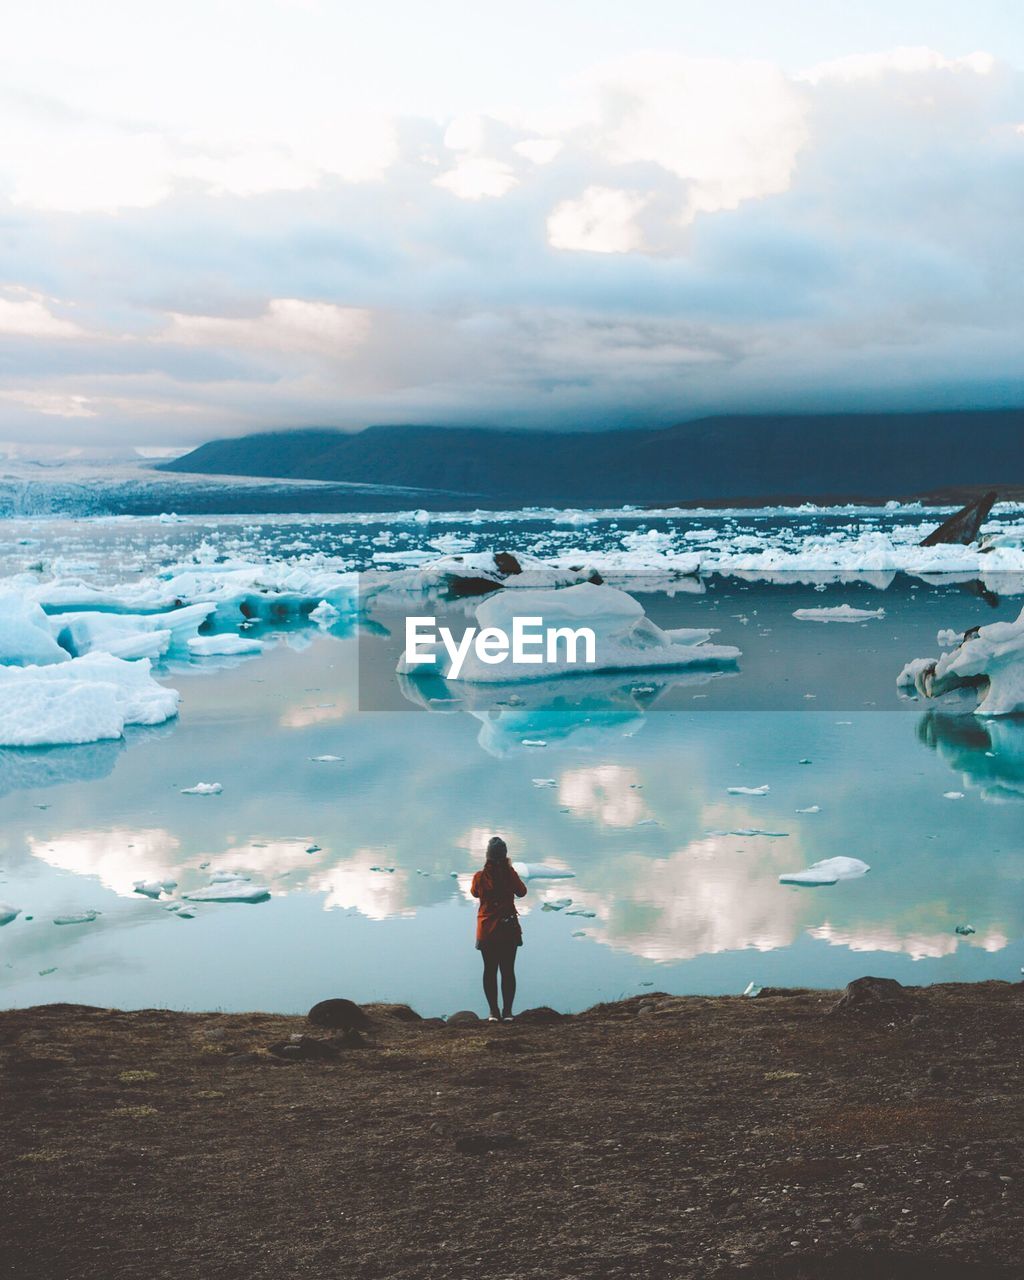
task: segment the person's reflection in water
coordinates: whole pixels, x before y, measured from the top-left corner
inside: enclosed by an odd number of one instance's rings
[[[476,946],[483,956],[483,988],[489,1009],[489,1021],[513,1021],[512,1010],[516,992],[515,964],[517,948],[522,945],[522,931],[514,898],[526,896],[527,890],[508,858],[507,846],[499,836],[492,836],[488,843],[484,867],[473,876],[470,893],[480,901],[477,920]],[[501,1005],[498,1004],[498,980],[500,970]]]

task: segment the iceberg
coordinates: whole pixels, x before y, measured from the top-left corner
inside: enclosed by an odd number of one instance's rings
[[[813,863],[809,868],[796,872],[779,875],[779,884],[786,884],[812,886],[826,886],[835,884],[839,881],[857,878],[867,873],[870,869],[869,865],[858,859],[842,856],[838,856]]]
[[[13,592],[2,592],[0,596],[0,665],[39,666],[66,662],[70,656],[60,646],[51,633],[47,616],[39,605]]]
[[[105,652],[127,660],[142,658],[159,659],[173,649],[183,650],[193,639],[216,607],[211,604],[197,604],[164,612],[147,614],[100,611],[85,611],[56,614],[48,620],[55,633],[58,644],[73,657],[96,651]]]
[[[221,794],[223,790],[222,784],[218,782],[198,782],[192,786],[181,790],[181,794],[185,795],[208,796]]]
[[[5,903],[0,902],[0,927],[4,926],[12,922],[21,913],[21,909]]]
[[[836,607],[807,608],[795,610],[792,616],[799,620],[803,620],[823,622],[857,622],[874,619],[885,619],[885,609],[869,610],[860,609],[844,604]]]
[[[246,655],[262,653],[265,647],[264,643],[258,639],[240,636],[234,633],[216,634],[191,638],[187,643],[188,650],[191,655],[198,657]]]
[[[522,880],[526,881],[536,879],[558,879],[575,878],[575,873],[567,869],[558,868],[542,863],[517,862],[512,864]]]
[[[942,710],[985,717],[993,717],[1024,713],[1024,609],[1015,621],[994,623],[969,629],[955,648],[936,659],[917,659],[907,664],[897,677],[897,688],[902,696],[913,698],[919,697],[939,703]]]
[[[558,627],[575,631],[586,628],[594,633],[594,662],[569,661],[568,644],[531,655],[536,659],[532,663],[485,662],[476,647],[470,647],[459,669],[454,666],[452,656],[440,640],[424,641],[420,648],[434,660],[413,664],[404,653],[397,667],[399,674],[415,678],[423,675],[454,679],[452,672],[458,670],[458,680],[469,683],[506,683],[612,671],[664,668],[710,669],[734,666],[741,654],[737,648],[706,644],[714,632],[709,629],[662,630],[647,617],[641,604],[626,592],[607,586],[587,582],[559,589],[503,591],[484,600],[474,612],[481,633],[491,629],[513,636],[515,619],[540,619],[536,626],[549,634]]]
[[[761,797],[766,795],[770,792],[770,787],[767,783],[757,787],[733,786],[727,788],[727,793],[731,795],[740,796]]]
[[[17,747],[82,744],[121,738],[127,725],[156,725],[176,716],[180,699],[177,691],[163,687],[152,678],[150,663],[146,658],[133,663],[104,653],[94,653],[51,666],[0,667],[0,746]]]
[[[266,886],[252,885],[246,877],[227,873],[219,873],[211,878],[207,887],[186,892],[181,895],[184,899],[193,902],[247,903],[252,904],[266,902],[272,895]]]

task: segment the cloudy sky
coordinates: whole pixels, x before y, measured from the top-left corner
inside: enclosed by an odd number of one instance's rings
[[[1017,0],[863,0],[615,0],[485,2],[462,0],[40,0],[0,3],[0,441],[180,446],[262,427],[409,421],[569,427],[666,422],[716,411],[1022,404],[1024,400],[1024,276],[1019,269],[1024,186],[1024,31]]]

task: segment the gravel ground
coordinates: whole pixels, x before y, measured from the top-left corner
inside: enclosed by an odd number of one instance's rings
[[[991,983],[904,989],[863,981],[841,1002],[837,992],[764,992],[757,999],[644,996],[565,1017],[537,1010],[510,1025],[422,1020],[402,1005],[341,1009],[342,1030],[276,1015],[120,1011],[62,1004],[0,1013],[1,1275],[22,1280],[309,1277],[416,1278],[748,1277],[793,1280],[968,1280],[1024,1276],[1024,984]]]

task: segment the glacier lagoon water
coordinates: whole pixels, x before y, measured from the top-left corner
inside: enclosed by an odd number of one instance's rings
[[[480,1006],[478,960],[472,946],[474,907],[464,889],[487,835],[502,832],[517,857],[572,868],[574,880],[531,881],[520,966],[521,1002],[570,1009],[640,991],[741,992],[748,983],[834,987],[869,971],[911,983],[1019,976],[1024,957],[1024,722],[944,718],[896,699],[895,676],[907,658],[937,653],[936,630],[1016,617],[1022,598],[948,578],[921,580],[898,573],[853,581],[711,577],[674,594],[636,589],[659,626],[712,626],[744,652],[736,674],[591,678],[432,703],[413,702],[392,674],[400,641],[384,616],[370,629],[263,628],[273,645],[259,657],[208,662],[160,673],[183,694],[179,721],[96,746],[0,752],[0,898],[23,912],[0,930],[0,999],[9,1006],[60,1000],[106,1005],[301,1011],[327,995],[407,1001],[425,1014]],[[361,569],[380,551],[613,545],[633,526],[624,517],[575,527],[511,518],[496,525],[256,521],[10,523],[0,533],[6,565],[16,573],[40,562],[97,583],[125,582],[192,553],[284,557],[323,552]],[[177,880],[176,898],[222,871],[239,872],[272,892],[263,904],[200,904],[190,920],[133,891],[135,881]],[[812,890],[780,885],[778,876],[835,855],[862,858],[872,869],[862,878]],[[793,620],[793,610],[843,604],[886,611],[885,619],[829,625]],[[742,517],[731,537],[766,537],[763,519]],[[221,795],[182,795],[199,780],[222,783]],[[55,926],[54,919],[96,911],[93,922]],[[768,785],[767,795],[730,795],[729,788]],[[812,532],[827,518],[802,517]],[[570,908],[541,909],[569,897]]]

